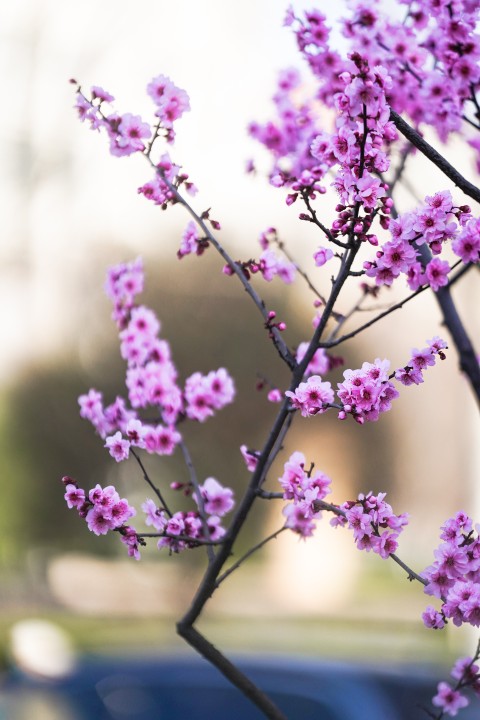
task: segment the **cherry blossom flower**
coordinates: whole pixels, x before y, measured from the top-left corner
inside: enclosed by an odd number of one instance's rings
[[[110,454],[118,463],[128,458],[129,455],[130,443],[128,440],[123,439],[120,431],[117,431],[114,435],[106,438],[105,446],[109,449]]]

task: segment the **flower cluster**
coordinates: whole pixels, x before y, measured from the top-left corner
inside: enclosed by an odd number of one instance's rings
[[[478,223],[471,219],[469,206],[455,207],[450,193],[447,189],[425,198],[425,204],[410,212],[405,213],[389,224],[390,239],[377,251],[375,260],[363,263],[366,276],[374,278],[377,285],[391,285],[400,275],[404,275],[411,290],[415,290],[428,283],[434,291],[447,284],[450,267],[448,262],[438,257],[444,248],[447,241],[452,241],[451,246],[454,252],[465,262],[478,260],[480,245],[476,234]],[[434,256],[426,263],[421,263],[419,246],[426,244]]]
[[[423,615],[425,625],[436,629],[444,626],[449,618],[457,626],[466,623],[480,628],[480,538],[478,525],[474,530],[471,518],[463,512],[459,512],[443,525],[440,537],[443,543],[434,551],[435,561],[421,573],[426,581],[425,593],[438,598],[443,602],[439,612],[433,606],[429,606]]]
[[[102,394],[94,389],[79,398],[81,416],[90,421],[103,439],[111,455],[119,462],[128,458],[131,447],[143,449],[152,454],[171,455],[182,439],[176,427],[177,423],[185,418],[202,422],[233,401],[235,394],[235,387],[232,379],[223,367],[204,375],[198,372],[187,378],[183,392],[178,383],[178,372],[172,360],[170,344],[159,336],[161,325],[154,312],[146,306],[135,304],[135,297],[143,288],[143,268],[140,259],[131,263],[121,264],[109,269],[106,285],[106,290],[114,305],[113,317],[119,329],[121,355],[127,361],[126,380],[130,409],[124,399],[119,396],[111,405],[104,407]],[[145,422],[139,416],[139,410],[155,407],[160,413],[163,422]]]
[[[199,488],[199,498],[195,492],[192,496],[198,506],[198,510],[180,511],[170,514],[163,508],[157,506],[152,499],[147,499],[142,505],[146,524],[154,528],[160,536],[157,545],[158,549],[168,548],[170,552],[177,553],[187,548],[197,547],[205,542],[218,542],[225,534],[225,530],[221,524],[221,518],[233,508],[234,504],[233,491],[229,488],[223,487],[215,478],[207,478]]]
[[[423,372],[426,368],[434,365],[438,354],[441,360],[445,359],[445,355],[444,351],[447,347],[446,342],[439,337],[435,337],[429,341],[427,347],[420,350],[413,348],[411,358],[408,364],[395,372],[395,378],[403,384],[407,386],[414,384],[419,384],[423,382]]]
[[[313,472],[313,465],[309,470],[305,470],[305,456],[300,452],[294,452],[284,466],[284,471],[279,481],[283,489],[283,499],[294,501],[284,507],[283,512],[286,518],[285,526],[303,537],[311,536],[315,528],[315,521],[321,517],[321,502],[330,492],[331,479],[322,472]]]
[[[390,364],[388,360],[375,359],[374,363],[364,362],[361,368],[354,370],[348,369],[343,372],[344,381],[337,385],[337,395],[342,405],[334,405],[334,393],[330,382],[322,380],[321,375],[313,375],[303,382],[293,391],[286,391],[285,395],[290,398],[292,408],[301,411],[302,416],[306,417],[326,412],[330,407],[340,407],[338,418],[343,420],[350,414],[359,424],[378,420],[381,413],[390,410],[392,401],[400,395],[391,381],[392,377],[406,386],[423,383],[423,372],[426,368],[435,364],[437,354],[443,360],[447,344],[440,337],[434,337],[422,351],[414,348],[408,364],[389,375]],[[306,373],[326,371],[344,361],[340,358],[329,358],[322,349],[318,349],[307,367]],[[297,352],[297,362],[303,357],[306,351],[306,344],[301,344]]]
[[[478,4],[467,0],[456,0],[453,12],[451,3],[420,0],[406,4],[406,15],[397,21],[391,12],[383,14],[375,0],[358,0],[351,5],[351,12],[343,21],[343,33],[348,40],[353,51],[358,50],[368,55],[371,66],[381,65],[386,68],[393,81],[388,90],[388,102],[398,113],[407,113],[416,124],[424,123],[434,127],[443,142],[451,132],[458,129],[469,104],[474,102],[480,79],[478,63],[480,44],[476,31],[479,9]],[[317,10],[305,12],[303,19],[289,12],[285,23],[294,29],[299,49],[307,61],[319,84],[319,97],[324,105],[333,106],[338,93],[342,91],[341,76],[345,66],[343,58],[329,46],[330,31],[326,24],[326,17]]]
[[[158,137],[163,137],[167,143],[173,143],[175,136],[173,123],[190,109],[188,94],[178,87],[167,77],[159,75],[147,85],[147,93],[156,105],[155,115],[158,119],[153,128],[139,116],[128,113],[122,115],[106,110],[105,105],[110,104],[114,101],[114,97],[102,88],[93,85],[88,98],[78,86],[76,98],[76,107],[81,121],[88,121],[92,129],[106,132],[110,141],[110,153],[120,158],[140,152],[150,156],[154,144]],[[173,163],[168,153],[163,153],[155,166],[154,178],[140,187],[137,191],[164,209],[170,204],[177,202],[175,189],[182,185],[189,194],[196,194],[196,187],[189,179],[186,173],[180,172],[180,168]]]
[[[384,500],[386,493],[375,495],[371,492],[365,495],[360,493],[357,500],[344,502],[339,509],[339,513],[329,522],[333,527],[346,526],[353,531],[355,542],[358,549],[375,552],[385,559],[395,552],[398,545],[397,538],[408,522],[408,513],[396,515],[389,504]]]
[[[199,488],[199,498],[194,492],[192,496],[199,510],[181,511],[172,514],[164,507],[158,507],[153,500],[147,499],[142,505],[146,525],[154,527],[159,537],[157,545],[159,549],[166,547],[172,552],[178,552],[183,549],[196,547],[206,541],[211,542],[219,541],[226,534],[220,519],[234,507],[233,490],[223,487],[215,478],[207,478]],[[65,499],[69,508],[76,508],[80,516],[85,519],[89,530],[97,535],[105,535],[110,531],[117,531],[120,535],[121,540],[127,547],[129,556],[140,559],[139,546],[145,545],[145,540],[127,521],[136,514],[135,508],[130,505],[126,499],[120,497],[113,485],[103,488],[97,484],[87,495],[73,478],[66,476],[62,480],[65,487]]]
[[[376,421],[381,413],[390,410],[392,400],[398,397],[398,392],[389,379],[388,373],[390,365],[389,360],[381,360],[377,358],[373,363],[364,362],[361,369],[355,370],[347,370],[343,373],[344,382],[338,384],[338,397],[343,402],[343,407],[339,414],[339,419],[343,419],[351,413],[355,420],[361,424],[366,421]]]
[[[62,480],[65,487],[65,499],[69,508],[76,508],[80,517],[84,518],[90,531],[98,535],[105,535],[110,531],[118,531],[122,541],[127,547],[129,556],[140,560],[139,545],[143,544],[137,536],[135,528],[125,523],[137,513],[125,498],[120,497],[113,485],[103,488],[98,484],[86,494],[76,481],[66,475]]]

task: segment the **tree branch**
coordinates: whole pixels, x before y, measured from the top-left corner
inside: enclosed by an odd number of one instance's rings
[[[436,150],[420,136],[420,134],[392,109],[390,111],[390,118],[394,123],[398,130],[424,155],[436,166],[458,187],[468,196],[480,204],[480,189],[467,180]]]

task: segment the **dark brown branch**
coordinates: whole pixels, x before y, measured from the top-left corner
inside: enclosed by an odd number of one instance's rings
[[[480,365],[474,348],[471,340],[464,326],[452,297],[450,288],[448,285],[438,289],[434,296],[443,316],[443,323],[449,331],[458,353],[460,368],[468,379],[472,390],[480,408]],[[421,262],[424,266],[429,262],[432,256],[427,246],[422,244],[419,248]]]
[[[424,155],[436,166],[458,187],[468,196],[480,204],[480,189],[474,185],[465,178],[436,150],[411,126],[399,115],[392,109],[390,111],[390,118],[394,123],[398,130]]]
[[[262,691],[237,667],[232,663],[211,643],[197,630],[188,623],[182,620],[177,625],[177,633],[182,637],[205,658],[211,663],[234,685],[260,709],[269,720],[288,720],[282,712],[270,699],[266,694]]]

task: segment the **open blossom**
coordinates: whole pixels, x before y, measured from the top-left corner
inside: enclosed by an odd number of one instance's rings
[[[439,288],[448,284],[448,275],[450,268],[448,262],[443,261],[436,257],[434,257],[427,265],[425,271],[426,277],[431,287],[435,292],[439,290]]]
[[[205,511],[209,514],[221,517],[230,511],[234,505],[233,491],[229,488],[224,487],[215,479],[210,477],[206,479],[204,483],[200,487],[200,491]],[[198,502],[194,492],[193,497]]]
[[[110,454],[117,462],[121,462],[129,457],[130,441],[123,439],[120,430],[112,436],[106,438],[105,446],[109,449]]]
[[[200,254],[199,250],[200,248],[199,240],[200,238],[197,225],[194,221],[190,221],[182,234],[182,241],[177,254],[179,259],[189,254],[193,253]]]
[[[159,75],[150,82],[147,87],[147,92],[155,103],[157,107],[156,115],[160,118],[166,127],[172,126],[173,122],[182,116],[184,112],[190,110],[190,106],[188,94],[183,90],[179,88],[167,77],[163,75]]]
[[[286,390],[285,395],[291,399],[292,407],[301,411],[302,416],[307,417],[325,412],[330,404],[334,401],[334,395],[330,381],[323,382],[319,375],[313,375],[305,382],[300,383],[294,392]]]
[[[110,153],[118,157],[126,156],[136,152],[142,152],[145,148],[144,140],[150,138],[151,134],[151,129],[148,123],[143,122],[140,116],[136,116],[128,113],[120,117],[110,116],[107,120],[107,129],[110,136]]]
[[[222,408],[233,401],[235,394],[235,387],[232,379],[223,367],[216,371],[211,371],[206,377],[198,372],[186,379],[185,388],[186,412],[189,418],[203,422],[209,417],[214,415],[214,411]]]
[[[326,352],[323,348],[319,348],[315,352],[305,371],[305,375],[318,375],[322,376],[328,372],[331,368],[330,360]],[[309,344],[308,342],[303,342],[298,345],[295,357],[297,363],[300,363],[304,356],[308,348]]]
[[[147,427],[144,437],[145,447],[148,453],[162,455],[172,455],[176,447],[182,440],[181,434],[173,427],[170,427],[159,424],[159,425]]]
[[[465,707],[469,704],[468,699],[457,690],[454,690],[447,682],[439,682],[437,689],[437,694],[433,697],[432,701],[434,705],[441,708],[446,713],[451,716],[456,716],[459,710]]]
[[[346,413],[351,413],[356,420],[361,423],[365,421],[376,421],[381,413],[390,410],[392,400],[398,397],[398,392],[390,381],[388,374],[389,364],[388,360],[381,360],[377,358],[373,363],[364,362],[361,369],[353,370],[347,370],[343,373],[344,377],[344,382],[338,384],[338,396],[344,405],[339,417],[344,418]]]
[[[398,545],[397,538],[408,522],[408,515],[404,513],[397,515],[393,512],[392,508],[385,500],[385,493],[374,494],[370,492],[366,495],[360,494],[356,501],[347,501],[340,507],[341,515],[332,519],[330,523],[333,527],[346,526],[352,530],[357,548],[368,551],[372,550],[384,559],[395,553]]]
[[[294,452],[285,464],[283,475],[278,479],[283,489],[283,498],[294,501],[286,506],[283,511],[286,518],[285,526],[304,537],[311,536],[315,528],[315,521],[321,517],[321,509],[318,504],[330,493],[331,479],[322,472],[305,469],[305,456],[299,452]]]
[[[154,501],[152,499],[148,499],[140,506],[145,515],[145,522],[148,526],[152,526],[159,532],[164,532],[167,525],[168,520],[164,510],[158,508]]]

